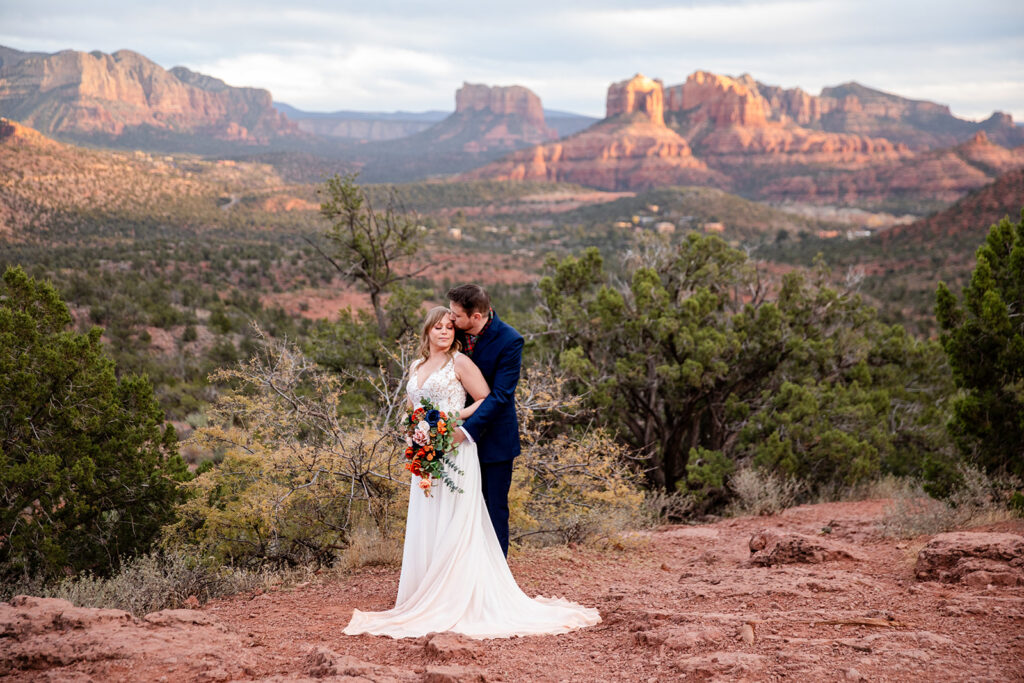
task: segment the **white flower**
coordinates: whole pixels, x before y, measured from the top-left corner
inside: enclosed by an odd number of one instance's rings
[[[430,428],[429,423],[425,420],[424,420],[417,424],[416,429],[425,432],[429,432]]]

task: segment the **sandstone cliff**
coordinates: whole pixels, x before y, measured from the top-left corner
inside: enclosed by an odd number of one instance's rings
[[[188,134],[251,144],[262,144],[275,137],[300,134],[297,128],[271,106],[270,92],[260,89],[231,87],[219,80],[178,67],[168,71],[139,54],[124,49],[109,55],[99,52],[85,53],[68,50],[49,55],[30,55],[17,60],[7,59],[0,69],[0,114],[22,122],[44,133],[71,138],[110,139],[153,132]]]
[[[664,125],[663,110],[664,95],[662,83],[638,74],[632,79],[610,85],[608,90],[606,119],[577,134],[566,139],[514,153],[501,160],[464,175],[466,179],[533,180],[576,183],[608,190],[629,190],[671,185],[687,184],[729,186],[728,178],[707,168],[706,164],[694,157],[686,140]]]

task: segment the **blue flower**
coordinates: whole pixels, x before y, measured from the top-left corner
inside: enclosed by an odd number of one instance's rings
[[[435,428],[440,418],[439,411],[435,409],[427,411],[425,418],[427,422],[431,428]]]

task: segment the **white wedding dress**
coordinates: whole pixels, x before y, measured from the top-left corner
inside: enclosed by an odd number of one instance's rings
[[[365,633],[400,638],[422,636],[431,632],[453,631],[477,639],[562,633],[601,622],[598,611],[563,599],[538,597],[533,600],[521,591],[509,569],[490,520],[481,491],[481,476],[476,444],[464,442],[458,446],[453,464],[464,474],[451,473],[462,493],[452,492],[442,481],[433,481],[432,496],[426,498],[418,486],[420,477],[412,476],[402,568],[395,608],[384,612],[362,612],[356,609],[344,633],[352,636]],[[464,407],[467,393],[455,375],[454,358],[419,384],[417,360],[412,366],[407,387],[409,399],[416,406],[425,395],[442,411],[458,410]]]

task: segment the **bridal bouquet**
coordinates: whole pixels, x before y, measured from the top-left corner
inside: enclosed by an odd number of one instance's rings
[[[404,467],[421,478],[419,485],[427,497],[431,496],[432,479],[442,480],[454,492],[462,493],[451,478],[450,470],[462,474],[449,459],[448,454],[455,450],[453,435],[459,421],[457,412],[449,414],[437,409],[429,399],[424,396],[420,406],[408,411],[402,423],[405,429],[407,446],[405,456],[408,461]]]

